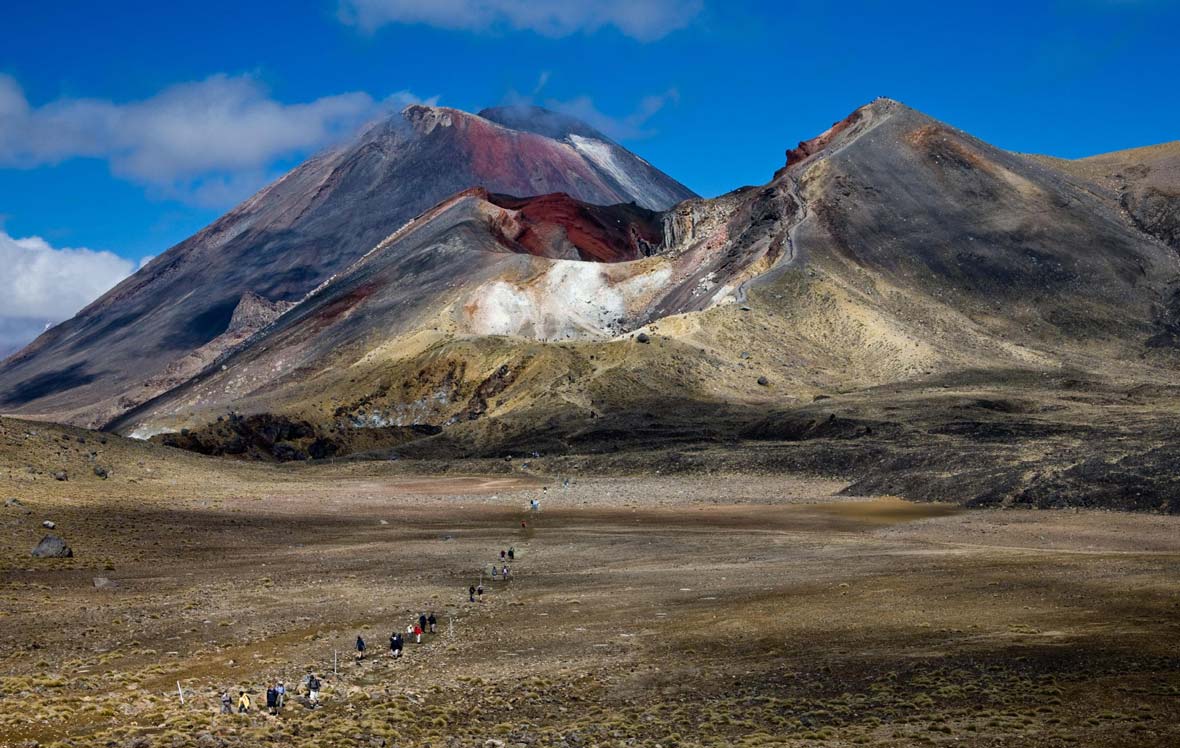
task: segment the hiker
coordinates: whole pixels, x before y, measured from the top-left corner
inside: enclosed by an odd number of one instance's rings
[[[506,558],[507,554],[505,550],[501,549],[500,552],[500,559],[502,563]]]
[[[233,700],[228,690],[224,690],[220,697],[221,705],[221,714],[232,714],[233,712],[232,706]]]
[[[429,632],[434,635],[437,631],[437,619],[433,611],[431,611],[427,619],[429,627]]]
[[[416,624],[415,624],[413,628],[413,633],[415,637],[415,643],[421,643],[421,638],[423,631],[422,627]]]
[[[481,603],[482,601],[482,597],[484,593],[484,588],[481,582],[476,589],[476,593],[478,598]]]
[[[475,596],[476,590],[475,586],[469,586],[469,602],[475,603]]]
[[[355,648],[356,646],[356,658],[358,662],[364,659],[366,647],[366,644],[361,635],[358,635],[356,641]]]
[[[508,560],[514,560],[515,554],[515,552],[514,547],[510,547],[507,552],[507,556]]]
[[[502,569],[502,577],[505,582],[509,579],[509,567],[505,564]]]
[[[266,690],[266,706],[270,715],[276,715],[278,695],[276,688],[272,686]]]
[[[309,673],[307,681],[308,695],[310,705],[313,709],[318,704],[319,698],[319,693],[321,686],[321,682],[313,673]]]
[[[523,529],[527,529],[527,522],[523,520],[521,522],[521,528]]]
[[[285,704],[286,690],[283,681],[278,681],[275,687],[276,693],[276,709],[281,711]]]
[[[418,618],[418,623],[419,627],[423,632],[427,631],[428,621],[427,616],[420,611]]]
[[[404,646],[404,640],[400,633],[401,632],[394,632],[390,638],[390,652],[392,657],[397,658],[401,657]]]
[[[238,709],[238,713],[249,713],[251,706],[251,701],[248,695],[243,691],[239,691]]]

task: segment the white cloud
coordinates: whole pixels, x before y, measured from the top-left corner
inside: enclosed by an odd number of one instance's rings
[[[139,263],[105,251],[96,251],[84,248],[55,248],[39,237],[15,238],[0,230],[0,266],[5,269],[0,275],[0,351],[16,348],[30,341],[48,325],[68,318],[136,270]]]
[[[544,107],[575,117],[617,140],[638,139],[652,136],[655,132],[646,127],[649,120],[667,105],[680,101],[677,89],[671,89],[663,93],[644,97],[634,111],[626,115],[617,117],[600,111],[589,96],[582,96],[567,100],[545,99]]]
[[[579,32],[592,32],[609,25],[628,36],[641,41],[655,40],[688,25],[702,10],[704,0],[340,0],[338,16],[345,23],[369,32],[389,23],[420,23],[448,29],[475,31],[500,28],[530,30],[549,37],[563,37]]]
[[[347,93],[289,105],[272,99],[262,84],[250,76],[215,75],[202,81],[172,85],[146,100],[121,103],[100,99],[63,98],[33,107],[14,78],[0,73],[0,166],[33,167],[79,157],[106,159],[115,175],[152,188],[156,194],[212,205],[231,205],[268,180],[275,161],[319,148],[345,136],[361,124],[389,110],[420,100],[404,90],[380,101],[363,92]]]
[[[567,115],[587,124],[615,140],[635,140],[652,136],[655,132],[647,126],[650,119],[667,106],[679,103],[679,91],[673,87],[665,92],[644,97],[630,114],[618,116],[610,115],[600,110],[590,96],[584,95],[564,100],[553,97],[541,98],[539,94],[549,81],[549,73],[543,71],[531,95],[525,95],[513,90],[509,91],[502,103],[508,106],[524,106],[539,105],[547,109]]]

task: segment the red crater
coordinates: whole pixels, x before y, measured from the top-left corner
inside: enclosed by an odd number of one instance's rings
[[[560,192],[536,197],[520,198],[504,195],[488,195],[488,201],[499,207],[516,211],[514,226],[499,225],[494,228],[514,248],[536,256],[560,258],[569,258],[571,245],[580,260],[609,263],[629,261],[652,255],[663,246],[662,214],[630,204],[600,206],[584,203]]]

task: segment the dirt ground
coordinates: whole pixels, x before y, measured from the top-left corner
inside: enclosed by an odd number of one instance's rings
[[[836,495],[844,483],[742,474],[578,479],[564,487],[561,475],[415,476],[394,465],[234,466],[203,474],[187,459],[151,477],[96,483],[0,477],[0,498],[19,497],[23,506],[0,506],[0,746],[86,746],[705,746],[755,745],[1175,746],[1180,736],[1180,517],[1085,511],[983,510]],[[310,710],[299,695],[279,714],[218,715],[218,694],[246,690],[260,704],[267,684],[281,678],[292,689],[311,670],[325,679],[322,708]],[[420,611],[438,614],[440,629],[397,662],[385,656],[391,631],[405,628]],[[469,604],[466,589],[509,546],[516,550],[511,582],[485,580],[484,601]],[[51,520],[76,553],[73,559],[32,560],[43,520]],[[357,665],[351,654],[357,634],[366,637],[371,657]],[[531,498],[541,499],[540,514],[526,512]]]

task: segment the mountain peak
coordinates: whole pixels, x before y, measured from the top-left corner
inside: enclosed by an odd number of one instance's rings
[[[799,142],[795,148],[788,149],[786,153],[786,168],[791,168],[817,154],[850,137],[858,134],[872,124],[900,111],[907,111],[908,107],[895,100],[883,97],[878,98],[857,108],[843,119],[835,122],[826,130],[815,137]]]

